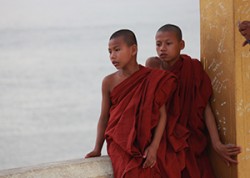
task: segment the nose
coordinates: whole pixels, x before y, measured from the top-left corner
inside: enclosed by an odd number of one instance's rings
[[[110,52],[110,56],[109,54],[111,60],[116,58],[114,57],[116,56],[114,52]]]
[[[161,52],[162,51],[165,51],[166,49],[166,45],[164,44],[163,43],[160,47]]]

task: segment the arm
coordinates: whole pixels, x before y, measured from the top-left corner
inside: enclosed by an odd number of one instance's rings
[[[220,156],[221,156],[228,166],[231,164],[236,164],[238,163],[237,160],[233,159],[232,156],[237,156],[241,151],[240,147],[231,144],[227,144],[227,145],[221,143],[216,125],[215,118],[212,111],[210,104],[211,103],[208,103],[205,109],[205,122],[211,139],[212,145],[214,149],[218,154]]]
[[[166,114],[165,103],[160,109],[160,116],[158,125],[156,126],[155,133],[153,137],[153,139],[151,143],[147,149],[146,149],[143,157],[146,158],[146,159],[143,165],[143,168],[152,167],[156,164],[157,151],[160,143],[161,141],[162,136],[165,129],[167,117]]]
[[[102,97],[101,112],[98,123],[97,128],[97,135],[94,150],[89,153],[85,156],[85,158],[94,157],[100,156],[101,154],[102,147],[105,139],[104,136],[104,135],[107,125],[109,117],[110,102],[109,91],[108,79],[106,77],[103,81],[102,86]]]

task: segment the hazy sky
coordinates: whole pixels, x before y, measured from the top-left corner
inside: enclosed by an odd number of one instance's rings
[[[135,31],[138,38],[144,38],[145,34],[153,39],[156,30],[161,26],[167,23],[172,23],[181,27],[186,45],[184,52],[188,53],[195,58],[199,58],[200,47],[200,30],[199,1],[195,0],[177,0],[173,1],[167,0],[128,0],[124,1],[120,0],[0,0],[0,30],[19,29],[27,29],[70,28],[94,27],[99,28],[103,26],[113,26],[119,28],[130,28]],[[110,35],[110,32],[103,32],[103,34]],[[140,30],[144,27],[148,29]]]
[[[86,23],[89,24],[111,24],[119,22],[121,23],[132,23],[130,22],[147,23],[153,21],[175,21],[178,23],[179,19],[186,19],[187,23],[191,24],[199,19],[199,5],[197,0],[177,0],[173,1],[161,0],[128,0],[124,1],[120,0],[21,0],[0,0],[0,28],[13,28],[18,27],[18,28],[51,26],[55,27],[77,26],[81,26]]]

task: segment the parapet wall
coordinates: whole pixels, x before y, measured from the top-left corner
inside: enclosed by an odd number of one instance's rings
[[[0,171],[0,178],[113,178],[113,172],[111,162],[109,157],[107,156],[103,156],[101,157],[85,159],[70,160],[61,162],[48,163],[30,167],[10,169]]]

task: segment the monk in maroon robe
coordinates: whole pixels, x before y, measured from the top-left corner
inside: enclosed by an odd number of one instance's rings
[[[106,139],[108,148],[108,153],[111,159],[115,178],[163,178],[172,177],[168,175],[177,172],[172,165],[173,171],[169,172],[167,167],[171,167],[171,163],[179,161],[174,154],[167,154],[167,138],[174,138],[173,134],[171,134],[175,127],[167,127],[168,123],[174,123],[170,125],[175,125],[178,115],[172,114],[168,117],[165,110],[169,107],[169,103],[175,91],[177,83],[175,75],[169,72],[161,70],[154,70],[138,65],[136,58],[137,50],[137,44],[135,36],[132,31],[126,29],[115,32],[111,37],[109,41],[109,50],[111,62],[117,69],[117,71],[105,77],[102,84],[102,107],[98,125],[96,142],[93,151],[87,154],[85,158],[100,156],[104,140]],[[182,149],[185,147],[176,143],[176,149]],[[177,113],[174,109],[172,113]]]
[[[184,155],[179,153],[175,148],[171,154],[175,154],[179,161],[175,166],[179,168],[179,173],[175,174],[175,178],[214,178],[213,171],[209,159],[207,150],[210,139],[213,147],[215,150],[223,159],[228,164],[237,164],[237,161],[233,157],[240,153],[240,147],[233,145],[226,145],[221,143],[215,121],[215,119],[210,106],[209,100],[212,94],[212,88],[210,79],[203,69],[202,65],[198,60],[192,59],[186,55],[181,55],[180,52],[184,48],[185,44],[182,38],[182,34],[180,28],[171,24],[163,25],[157,32],[156,37],[156,49],[159,57],[151,57],[146,62],[146,66],[154,68],[161,69],[173,72],[177,76],[178,80],[177,93],[173,99],[171,106],[172,106],[179,110],[179,118],[172,133],[178,133],[175,135],[180,135],[180,139],[183,143],[183,145],[188,144]],[[169,146],[175,147],[175,142],[178,142],[178,137],[175,137]],[[173,108],[169,108],[167,112],[171,112]],[[185,128],[189,132],[187,137]],[[167,127],[171,127],[169,123]]]
[[[158,158],[154,167],[147,169],[142,168],[144,160],[143,155],[146,149],[152,141],[155,128],[159,121],[159,109],[164,103],[168,103],[169,99],[172,95],[176,84],[174,75],[158,70],[151,70],[141,66],[139,71],[138,71],[114,88],[110,95],[111,99],[111,104],[109,121],[105,132],[108,149],[108,153],[111,159],[113,167],[115,173],[115,177],[146,177],[163,177],[164,170],[161,170],[165,163],[162,164],[161,158],[165,156],[166,154],[165,150],[161,151],[166,143],[161,141],[158,151]]]
[[[206,126],[204,116],[204,111],[207,105],[212,94],[212,88],[210,80],[206,73],[204,71],[199,61],[191,59],[190,57],[185,55],[181,55],[181,60],[178,60],[169,70],[176,74],[180,80],[178,84],[178,93],[179,95],[177,99],[179,99],[180,108],[182,108],[179,120],[179,123],[189,129],[189,134],[190,134],[187,140],[189,148],[187,149],[186,156],[186,169],[183,174],[189,174],[190,176],[187,175],[182,177],[203,178],[213,178],[213,171],[210,164],[207,152],[207,148],[209,141],[209,135]]]

